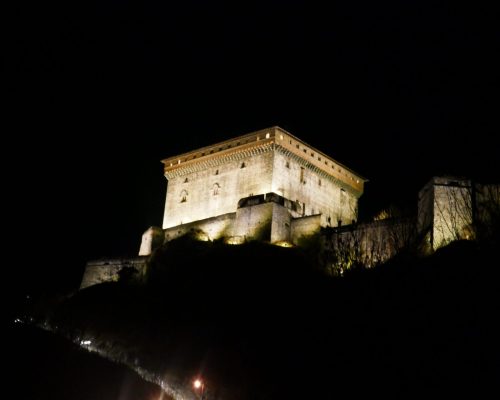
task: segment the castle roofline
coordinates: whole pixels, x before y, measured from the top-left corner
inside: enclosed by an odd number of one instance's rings
[[[292,134],[286,130],[278,126],[277,126],[272,127],[272,128],[280,131],[284,133],[285,133],[296,141],[308,147],[312,150],[326,158],[330,159],[336,163],[338,165],[344,169],[355,175],[361,180],[365,183],[370,181],[369,180],[350,168],[341,163],[319,150],[309,144],[301,139]]]
[[[256,131],[241,135],[234,138],[199,148],[188,152],[166,158],[160,161],[166,166],[172,163],[174,164],[181,160],[181,162],[186,161],[193,159],[193,156],[199,153],[203,156],[205,156],[219,152],[227,149],[234,148],[238,146],[243,144],[250,143],[250,139],[257,137],[261,134],[261,137],[265,138],[266,133],[270,133],[269,132],[276,127],[271,127]]]
[[[203,160],[239,153],[245,150],[254,148],[258,146],[270,145],[277,146],[287,153],[297,156],[316,167],[321,169],[328,174],[351,185],[357,190],[361,192],[364,183],[368,180],[348,167],[303,141],[279,126],[275,126],[256,131],[175,156],[164,159],[161,161],[164,165],[165,173],[173,171]]]

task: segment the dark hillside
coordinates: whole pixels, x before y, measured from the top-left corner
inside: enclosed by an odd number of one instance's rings
[[[144,283],[125,277],[120,283],[99,285],[82,291],[52,310],[51,325],[59,327],[59,331],[78,340],[87,339],[111,357],[154,372],[188,391],[192,376],[202,373],[213,398],[240,399],[335,398],[341,393],[349,397],[379,394],[407,397],[417,393],[454,394],[495,390],[500,371],[497,321],[499,313],[499,264],[492,250],[479,248],[475,243],[456,243],[425,259],[401,257],[379,268],[355,271],[342,278],[329,278],[317,271],[302,250],[281,248],[255,243],[239,246],[230,246],[182,238],[169,244],[155,254]]]
[[[3,363],[6,367],[7,377],[3,386],[4,394],[3,398],[42,400],[155,400],[160,399],[161,391],[159,387],[144,380],[129,368],[106,360],[99,356],[85,351],[65,339],[44,331],[27,326],[15,325],[3,332],[3,340],[8,343],[7,356],[3,358]],[[162,400],[170,400],[165,396]]]

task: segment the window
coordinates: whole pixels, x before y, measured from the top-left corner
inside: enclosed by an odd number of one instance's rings
[[[186,177],[184,181],[184,183],[188,183],[188,181],[189,181],[187,177]]]
[[[290,162],[288,161],[286,161],[286,168],[290,168]]]
[[[304,169],[305,171],[304,167],[301,167],[300,174],[300,183],[305,184],[304,173]]]
[[[216,182],[213,186],[213,195],[215,196],[219,194],[220,185],[217,183]]]
[[[268,133],[267,132],[265,136],[267,140],[269,137],[270,139],[270,134]]]
[[[340,189],[340,204],[341,206],[345,206],[346,202],[346,193],[344,189]]]
[[[322,186],[322,182],[320,178],[318,181],[318,185],[321,186]]]
[[[183,203],[187,201],[188,192],[186,190],[182,190],[181,193],[180,198],[181,196],[181,198],[180,202]]]
[[[240,166],[241,169],[245,168],[246,166],[245,162],[242,162]]]
[[[215,171],[215,175],[219,175],[219,171],[218,169]]]
[[[296,144],[296,148],[299,149],[299,144]]]

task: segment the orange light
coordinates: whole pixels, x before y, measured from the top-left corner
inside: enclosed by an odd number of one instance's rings
[[[199,379],[195,379],[193,382],[193,387],[196,389],[200,389],[203,385],[202,381]]]

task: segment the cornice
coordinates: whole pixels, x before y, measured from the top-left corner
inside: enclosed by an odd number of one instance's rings
[[[262,154],[273,150],[273,142],[262,140],[261,142],[255,143],[251,146],[244,148],[233,149],[230,151],[223,153],[218,153],[180,164],[165,168],[165,177],[168,179],[186,175],[193,173],[220,166],[229,162],[238,161],[254,156]]]
[[[275,145],[276,151],[285,156],[293,160],[299,164],[310,170],[311,170],[323,178],[329,180],[338,186],[347,191],[356,197],[360,197],[363,193],[344,181],[328,173],[324,170],[318,167],[305,159],[301,156],[279,145]]]

